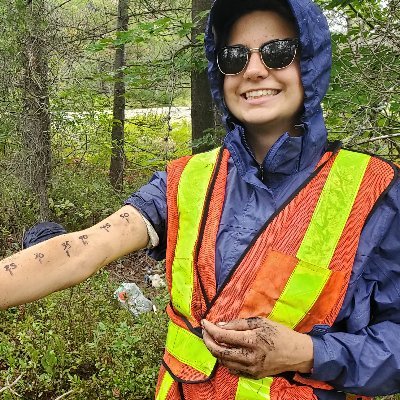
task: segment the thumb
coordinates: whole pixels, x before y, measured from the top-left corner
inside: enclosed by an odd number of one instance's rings
[[[216,323],[217,326],[223,329],[241,331],[251,330],[256,329],[265,325],[265,319],[261,317],[250,317],[252,318],[241,319],[237,319],[227,322],[223,321],[219,322]]]

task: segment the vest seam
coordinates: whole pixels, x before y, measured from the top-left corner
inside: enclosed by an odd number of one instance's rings
[[[216,362],[213,369],[211,373],[206,379],[200,380],[194,380],[194,381],[182,379],[175,375],[169,367],[163,358],[162,363],[162,364],[167,371],[168,371],[175,382],[186,384],[197,384],[209,382],[210,380],[214,378],[218,366],[218,362]],[[192,367],[191,367],[191,368],[195,369]]]

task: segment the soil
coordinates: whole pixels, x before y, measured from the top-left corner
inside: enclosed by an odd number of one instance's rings
[[[157,288],[152,288],[150,282],[146,278],[151,275],[159,274],[165,283],[165,263],[155,261],[154,259],[147,255],[146,251],[142,250],[128,255],[112,263],[106,267],[110,274],[110,278],[118,283],[127,282],[135,282],[145,293],[150,298],[157,295],[163,289]]]

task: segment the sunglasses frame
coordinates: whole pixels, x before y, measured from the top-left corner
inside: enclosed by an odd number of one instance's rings
[[[263,43],[260,47],[256,48],[249,48],[246,46],[241,44],[230,46],[225,46],[221,48],[217,55],[216,59],[218,68],[223,75],[229,76],[233,76],[241,74],[245,70],[248,65],[250,58],[251,53],[259,53],[261,61],[266,69],[274,70],[278,70],[286,68],[290,66],[293,62],[296,57],[297,53],[297,49],[299,48],[299,40],[296,38],[286,38],[284,39],[276,39]],[[265,62],[263,58],[261,49],[265,46],[272,43],[276,43],[277,42],[289,42],[295,44],[295,48],[293,57],[289,64],[282,67],[273,68],[268,66]],[[236,48],[234,47],[240,48],[238,47],[245,49],[247,58],[246,63],[240,71],[236,73],[224,73],[221,69],[219,62],[219,56],[221,52],[225,49],[230,48]]]

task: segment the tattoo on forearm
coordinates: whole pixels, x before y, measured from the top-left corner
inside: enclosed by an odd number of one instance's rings
[[[70,255],[69,250],[71,249],[71,245],[70,245],[69,241],[65,241],[67,242],[62,243],[63,248],[68,257],[70,257]]]
[[[35,256],[35,260],[38,260],[40,264],[41,262],[42,264],[42,259],[44,258],[44,254],[42,253],[36,253]]]
[[[129,224],[129,215],[130,217],[129,213],[126,212],[122,214],[119,216],[123,219],[125,219]]]
[[[112,226],[108,223],[106,223],[106,224],[100,227],[100,229],[104,229],[105,230],[108,232],[109,232],[109,230],[111,227]]]
[[[8,272],[9,272],[11,276],[13,276],[13,272],[11,272],[17,268],[17,265],[15,263],[11,263],[9,264],[4,266],[4,269]]]
[[[79,237],[79,238],[82,242],[84,246],[88,245],[88,240],[87,242],[88,236],[89,235],[83,235]]]

